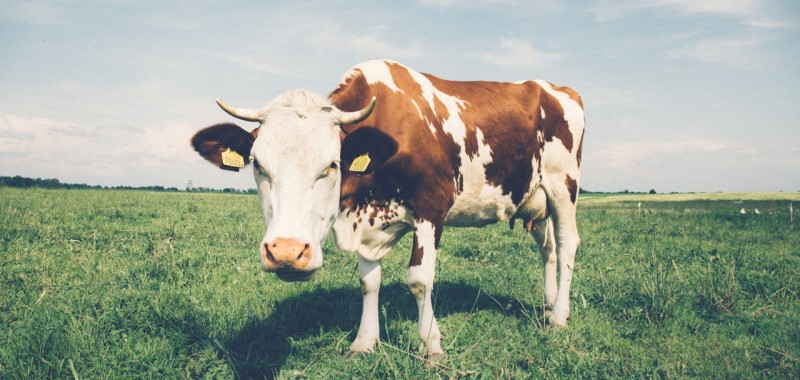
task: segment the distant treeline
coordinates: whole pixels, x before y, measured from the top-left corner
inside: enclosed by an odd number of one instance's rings
[[[105,186],[81,184],[62,183],[57,179],[52,179],[30,178],[18,176],[11,177],[5,176],[0,176],[0,187],[28,188],[32,187],[50,189],[104,189],[127,190],[142,190],[155,191],[174,192],[181,191],[177,188],[173,187],[153,186],[142,186],[138,187],[126,186],[115,186],[111,187]],[[195,192],[211,192],[234,193],[256,193],[256,189],[241,190],[232,188],[216,189],[201,187],[186,188],[184,191]]]
[[[62,183],[57,179],[52,179],[30,178],[18,176],[11,177],[5,176],[0,176],[0,187],[28,188],[33,187],[51,189],[105,189],[128,190],[143,190],[173,192],[181,191],[194,192],[217,192],[226,193],[257,194],[256,189],[251,189],[243,190],[231,188],[217,189],[202,187],[187,187],[184,191],[174,187],[152,186],[133,187],[129,186],[115,186],[111,187],[96,185],[78,184]],[[580,188],[580,194],[611,194],[615,192],[595,192]],[[645,192],[635,192],[627,190],[616,192],[618,194],[645,194]],[[649,190],[648,194],[656,194],[656,190]]]
[[[614,192],[599,191],[601,192],[593,191],[591,191],[581,188],[579,190],[580,195],[581,194],[657,194],[656,190],[652,189],[647,192],[640,192],[630,191],[626,189],[622,191]],[[672,193],[675,194],[675,192]]]

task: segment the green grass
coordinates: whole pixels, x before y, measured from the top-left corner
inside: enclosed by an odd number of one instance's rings
[[[376,378],[799,378],[800,369],[800,225],[790,229],[788,203],[800,206],[796,192],[732,196],[724,194],[586,196],[578,212],[582,243],[578,253],[569,328],[561,331],[546,328],[541,317],[541,265],[530,237],[501,223],[481,229],[447,229],[442,239],[435,293],[436,312],[448,357],[437,368],[428,368],[416,356],[416,305],[405,284],[410,239],[405,238],[385,261],[381,304],[382,336],[374,354],[341,359],[357,329],[362,302],[353,258],[327,245],[324,269],[311,283],[289,284],[259,270],[256,248],[263,232],[257,198],[252,195],[0,188],[0,378]]]

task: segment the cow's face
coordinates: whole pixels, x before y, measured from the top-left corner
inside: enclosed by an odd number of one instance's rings
[[[223,169],[234,170],[252,163],[266,231],[259,248],[262,269],[273,272],[286,281],[308,281],[323,262],[322,244],[338,213],[341,175],[340,160],[340,125],[360,121],[367,117],[372,110],[375,101],[363,110],[355,112],[340,112],[326,98],[301,90],[286,92],[257,111],[232,108],[219,101],[220,106],[228,113],[238,118],[262,123],[250,133],[233,124],[220,124],[201,130],[192,139],[193,146],[205,158]]]

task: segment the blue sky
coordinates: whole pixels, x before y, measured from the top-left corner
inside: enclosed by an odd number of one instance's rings
[[[289,88],[306,88],[327,95],[349,67],[367,59],[392,58],[416,69],[449,79],[514,81],[540,78],[575,88],[583,96],[587,119],[581,187],[599,191],[800,191],[800,2],[789,0],[642,0],[550,1],[478,0],[360,1],[144,1],[120,0],[0,1],[0,175],[18,175],[100,185],[158,185],[184,188],[190,179],[195,186],[254,188],[250,170],[237,173],[221,171],[201,160],[190,148],[188,140],[197,129],[232,119],[214,105],[215,96],[237,106],[257,108]]]

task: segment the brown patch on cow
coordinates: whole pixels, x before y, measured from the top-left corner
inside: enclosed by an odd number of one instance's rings
[[[455,94],[469,105],[461,113],[467,132],[465,143],[465,151],[473,157],[478,151],[477,129],[482,130],[484,142],[492,149],[492,162],[486,166],[486,175],[490,184],[501,187],[504,194],[511,194],[512,202],[519,204],[528,190],[534,171],[532,159],[539,149],[535,144],[539,109],[536,105],[537,94],[530,92],[527,86],[509,83],[485,82],[454,82],[442,81],[436,85],[441,87],[442,91]]]
[[[423,95],[422,87],[411,75],[408,68],[394,63],[387,63],[395,84],[405,94],[394,94],[395,98],[399,96],[406,99],[405,103],[401,109],[396,109],[394,116],[401,117],[404,122],[402,128],[396,131],[408,137],[408,146],[401,145],[400,151],[416,156],[412,158],[424,176],[441,180],[446,177],[457,178],[461,166],[460,147],[456,141],[443,130],[443,122],[451,116],[441,100],[435,96],[433,100],[434,106],[433,110]],[[446,82],[434,76],[423,74],[438,89],[437,83]],[[435,136],[430,135],[428,122],[436,132]],[[455,193],[455,187],[450,180],[450,187]],[[440,183],[435,186],[448,186],[448,184]],[[454,197],[451,195],[444,198],[445,201]],[[411,131],[418,131],[418,133],[408,133]],[[422,120],[418,119],[421,112]]]
[[[424,248],[419,245],[416,228],[415,227],[412,248],[412,252],[409,263],[409,267],[418,266],[422,264],[422,260],[424,255]],[[443,226],[440,221],[439,223],[432,223],[434,227],[434,249],[438,250],[439,245],[441,236],[443,230]]]
[[[329,97],[339,110],[350,112],[360,110],[367,106],[371,100],[369,83],[367,83],[360,70],[356,69],[348,76],[344,80],[329,96]],[[348,133],[356,128],[352,125],[342,126],[342,138]],[[378,108],[384,106],[381,102],[377,102],[375,107]],[[371,120],[371,116],[362,122],[361,125]]]
[[[222,152],[228,149],[232,149],[242,156],[245,164],[249,164],[250,160],[250,151],[258,133],[258,127],[252,132],[248,132],[237,125],[229,123],[224,123],[211,126],[198,131],[191,139],[191,143],[194,149],[204,158],[215,165],[224,169],[229,168],[222,164]]]
[[[435,116],[440,123],[450,117],[449,111],[441,100],[438,96],[434,96],[434,112]]]
[[[573,204],[575,204],[577,199],[577,195],[578,189],[577,181],[573,179],[568,175],[567,174],[565,181],[566,186],[568,191],[570,195],[570,199]]]
[[[413,238],[412,253],[409,262],[409,267],[417,266],[421,265],[424,253],[423,248],[419,246],[418,241],[416,233]]]
[[[574,147],[573,136],[564,117],[564,111],[560,102],[553,96],[543,91],[543,95],[540,97],[541,101],[541,107],[545,110],[546,118],[542,120],[541,127],[546,142],[552,142],[554,138],[558,138],[570,153]]]
[[[335,106],[344,111],[351,111],[363,108],[373,95],[378,99],[374,111],[368,119],[349,128],[348,134],[364,127],[370,127],[381,131],[396,143],[397,151],[369,175],[360,175],[343,171],[340,209],[345,210],[360,208],[377,201],[395,200],[413,210],[417,216],[431,219],[428,214],[445,215],[454,199],[456,171],[460,166],[459,147],[451,138],[446,138],[441,126],[440,114],[446,110],[441,102],[435,111],[422,96],[422,89],[404,66],[387,62],[395,84],[403,93],[395,93],[393,89],[381,82],[368,84],[361,71],[356,68],[330,96]],[[430,122],[437,132],[437,137],[432,136],[424,118]],[[422,111],[423,119],[418,116]]]

